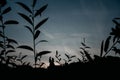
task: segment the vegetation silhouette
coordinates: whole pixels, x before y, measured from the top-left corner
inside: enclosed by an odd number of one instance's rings
[[[56,50],[55,58],[51,57],[49,57],[49,66],[46,68],[42,68],[43,63],[38,64],[37,62],[38,60],[40,61],[42,56],[48,54],[52,52],[50,51],[45,51],[37,52],[36,49],[36,45],[40,43],[41,42],[49,42],[46,40],[41,40],[37,42],[36,43],[36,39],[38,39],[40,32],[39,28],[49,19],[47,18],[46,18],[41,21],[36,25],[35,26],[35,21],[36,17],[38,17],[42,16],[42,12],[46,9],[48,5],[47,4],[42,7],[38,9],[35,9],[35,6],[37,2],[37,0],[33,0],[33,2],[31,8],[29,8],[26,4],[19,2],[16,3],[21,6],[24,9],[31,15],[29,16],[26,15],[26,14],[19,12],[18,15],[19,15],[31,25],[32,26],[29,26],[25,25],[24,27],[28,29],[32,35],[33,42],[33,46],[23,45],[18,46],[18,42],[16,40],[8,38],[7,34],[5,33],[6,29],[6,27],[12,24],[18,24],[19,22],[15,20],[8,20],[4,19],[4,15],[7,15],[11,10],[10,6],[4,9],[2,8],[5,6],[7,6],[7,4],[6,0],[0,0],[0,45],[0,77],[3,79],[7,79],[8,77],[6,76],[9,76],[9,79],[16,80],[16,77],[20,79],[32,79],[36,80],[45,79],[54,79],[58,80],[65,79],[70,79],[74,78],[75,79],[82,78],[86,79],[86,76],[90,75],[88,74],[96,75],[96,73],[103,73],[100,75],[106,76],[106,74],[111,74],[110,71],[112,72],[112,70],[114,74],[120,71],[119,69],[120,67],[120,57],[118,56],[113,56],[107,55],[111,53],[120,54],[119,43],[120,45],[120,23],[118,22],[120,19],[120,18],[115,18],[112,20],[115,25],[115,26],[110,33],[110,34],[106,40],[103,40],[101,43],[100,55],[94,55],[94,57],[92,58],[88,50],[92,48],[86,45],[85,37],[82,43],[81,41],[80,53],[82,57],[82,60],[81,60],[75,55],[70,55],[66,53],[63,55],[66,57],[65,59],[61,57],[61,54]],[[24,53],[19,53],[19,56],[9,56],[8,54],[12,52],[16,53],[15,52],[15,48],[16,49],[14,44],[17,44],[17,48],[19,48],[29,50],[33,52],[34,54],[35,67],[31,66],[29,62],[28,63],[23,61],[23,59],[27,58],[27,55],[22,54]],[[75,63],[73,58],[75,58],[79,61],[76,62]],[[57,63],[60,65],[55,65],[55,63]],[[20,64],[15,63],[18,61]],[[76,73],[79,73],[79,75],[76,75]],[[61,62],[64,61],[64,63]],[[39,68],[36,67],[39,66]],[[100,68],[100,69],[97,68],[101,67]]]

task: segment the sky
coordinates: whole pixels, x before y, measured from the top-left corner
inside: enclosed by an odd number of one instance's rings
[[[112,21],[112,19],[116,17],[120,17],[120,4],[119,6],[120,0],[38,0],[36,8],[38,8],[46,4],[48,4],[48,5],[47,9],[43,12],[42,16],[36,19],[36,23],[40,20],[45,18],[48,17],[49,17],[48,21],[40,28],[41,32],[39,39],[44,40],[44,39],[48,41],[47,43],[42,43],[37,46],[37,49],[38,51],[49,50],[53,52],[49,55],[43,56],[43,61],[48,59],[49,56],[53,56],[54,57],[56,49],[57,50],[58,50],[60,54],[64,55],[64,53],[66,53],[72,55],[78,55],[76,56],[80,57],[80,52],[79,54],[81,43],[83,40],[84,37],[87,45],[91,47],[90,51],[91,55],[95,55],[93,54],[99,55],[100,51],[100,45],[102,40],[106,39],[106,38],[109,34],[111,30],[111,27],[114,27],[114,25]],[[28,30],[27,30],[22,26],[29,23],[23,20],[20,16],[15,13],[20,12],[22,12],[27,14],[21,7],[15,4],[15,2],[22,2],[28,5],[28,6],[31,5],[32,1],[31,3],[32,0],[8,0],[8,5],[12,7],[13,11],[5,17],[7,18],[5,19],[11,19],[11,18],[19,21],[20,22],[19,25],[11,26],[7,27],[6,34],[10,37],[15,39],[21,44],[32,45],[32,40],[31,35]],[[29,54],[30,52],[27,53],[30,55],[29,59],[31,60],[33,56],[33,53]],[[22,52],[25,53],[25,51]]]

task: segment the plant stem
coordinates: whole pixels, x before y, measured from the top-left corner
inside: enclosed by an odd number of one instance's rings
[[[34,37],[35,33],[34,22],[34,8],[32,6],[32,16],[33,26],[32,24],[33,30],[33,45],[34,55],[35,67],[36,69],[36,62],[35,58],[36,56],[36,52],[35,41]]]

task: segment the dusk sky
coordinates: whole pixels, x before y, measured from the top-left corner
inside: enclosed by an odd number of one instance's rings
[[[106,39],[106,38],[109,34],[111,30],[111,27],[114,27],[114,25],[112,21],[112,19],[116,17],[120,17],[120,0],[38,0],[36,8],[38,8],[46,4],[48,4],[48,6],[47,8],[42,15],[42,16],[37,19],[36,18],[36,22],[47,17],[49,17],[48,21],[40,28],[41,32],[42,32],[39,38],[39,39],[44,40],[44,39],[48,41],[47,43],[41,43],[37,48],[38,51],[49,50],[53,52],[49,55],[55,55],[55,51],[58,50],[60,54],[68,53],[72,55],[76,55],[79,57],[80,55],[79,50],[80,52],[81,40],[82,42],[84,37],[86,39],[86,43],[91,47],[91,55],[96,54],[100,55],[99,54],[100,44],[102,40]],[[13,11],[6,16],[6,19],[11,19],[11,18],[19,21],[20,22],[19,25],[6,27],[8,28],[6,32],[8,36],[15,39],[21,44],[33,45],[32,44],[32,40],[31,35],[27,29],[23,27],[23,25],[28,24],[25,20],[15,13],[20,12],[22,12],[27,14],[24,9],[19,6],[20,5],[15,4],[15,2],[22,2],[28,5],[28,6],[32,4],[32,0],[6,0],[8,1],[8,5],[12,7]],[[47,54],[46,56],[43,57],[43,60],[48,58]],[[32,52],[31,54],[30,53],[31,57],[33,56]],[[24,50],[23,53],[25,53]]]

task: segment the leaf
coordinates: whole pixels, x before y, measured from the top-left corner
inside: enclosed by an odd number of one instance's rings
[[[5,25],[14,24],[18,24],[20,22],[13,20],[9,20],[4,23]]]
[[[29,17],[22,13],[18,13],[19,15],[32,25],[33,25],[33,23]]]
[[[15,52],[15,50],[9,50],[7,51],[6,51],[5,55],[9,54],[7,53]]]
[[[4,10],[3,10],[2,14],[5,14],[11,11],[11,8],[9,7],[7,8]]]
[[[9,48],[15,49],[14,46],[10,45],[6,45],[8,49]]]
[[[32,6],[35,7],[37,0],[33,0],[33,2]]]
[[[82,46],[86,47],[84,46],[87,46],[82,42],[81,41]]]
[[[25,56],[22,56],[21,60],[22,60],[27,57],[27,55],[23,55]]]
[[[65,55],[69,60],[70,56],[69,55],[65,54]]]
[[[120,25],[116,20],[112,20],[115,24],[120,26]]]
[[[116,40],[117,38],[116,34],[113,38],[113,44]]]
[[[34,36],[34,40],[37,39],[40,33],[40,32],[41,31],[37,30]]]
[[[33,34],[33,33],[32,29],[28,26],[23,26],[26,28]]]
[[[41,15],[42,12],[47,8],[48,4],[45,5],[36,11],[38,12],[35,13],[35,17],[39,15]]]
[[[113,18],[116,19],[120,19],[120,18]]]
[[[104,43],[104,39],[101,44],[101,46],[100,57],[102,57],[103,53]]]
[[[77,57],[74,55],[69,58],[72,58]]]
[[[7,39],[8,43],[14,43],[18,45],[18,42],[16,40],[12,39]]]
[[[41,42],[49,42],[46,40],[42,40],[38,41],[35,45],[37,45]]]
[[[27,50],[34,51],[33,48],[29,47],[31,46],[24,45],[20,45],[22,46],[18,46],[17,48],[26,49]]]
[[[49,18],[46,18],[44,19],[38,23],[35,27],[35,31],[36,30],[44,24],[48,19]]]
[[[43,52],[39,52],[36,56],[36,57],[44,55],[51,53],[51,51],[41,51]]]
[[[104,50],[106,53],[109,47],[111,36],[109,36],[106,40]]]
[[[15,2],[27,11],[31,13],[32,13],[31,9],[26,5],[25,4],[20,2]]]

